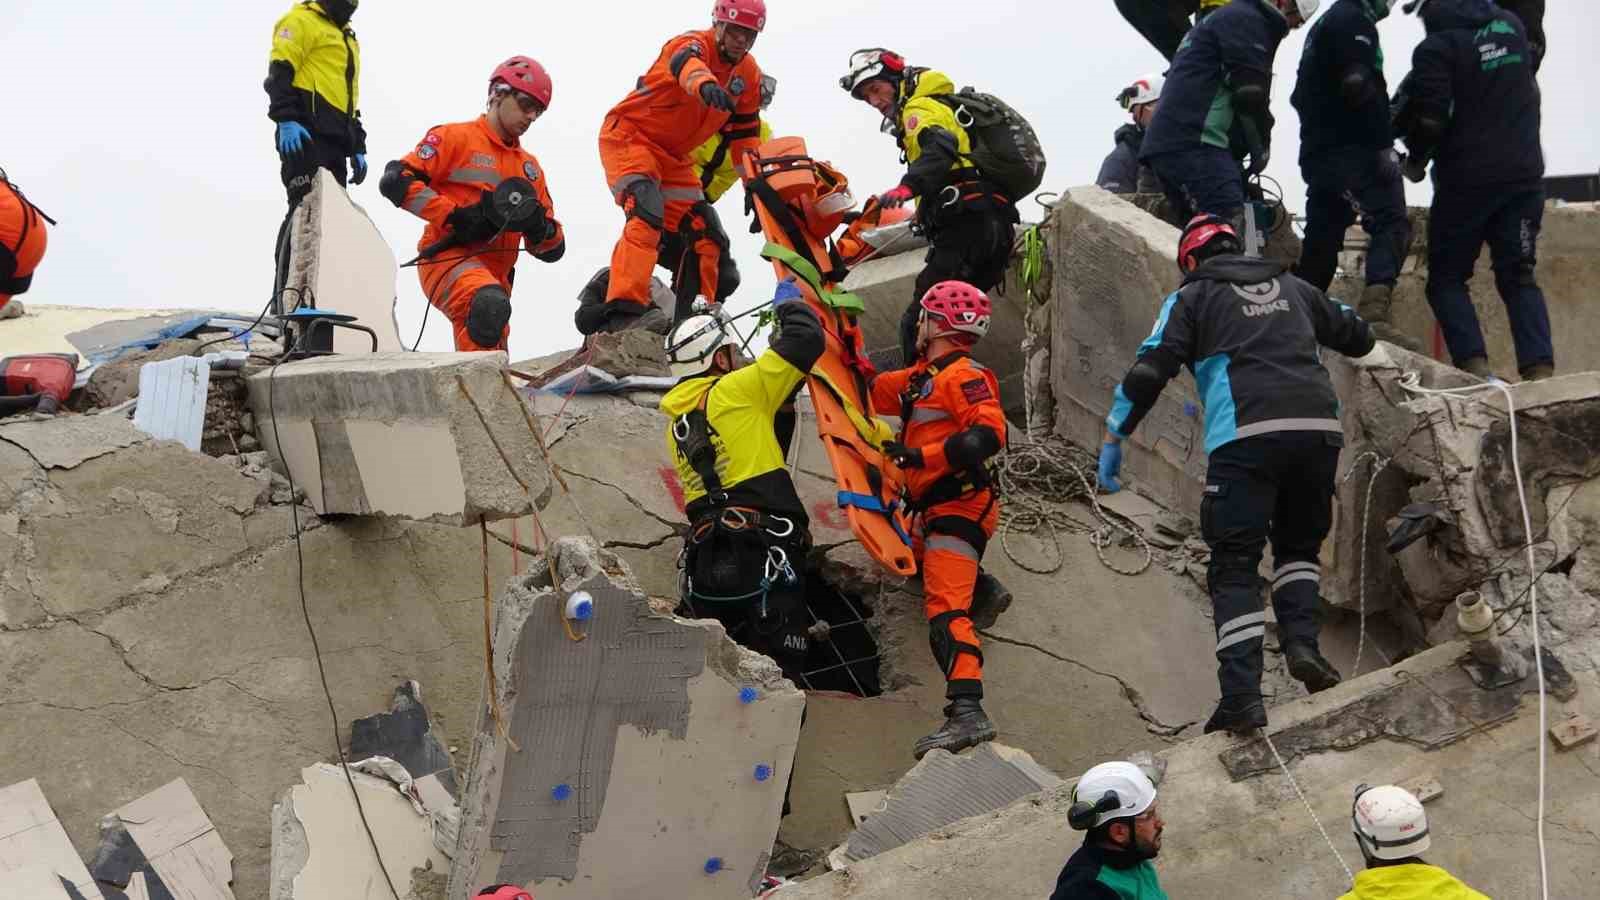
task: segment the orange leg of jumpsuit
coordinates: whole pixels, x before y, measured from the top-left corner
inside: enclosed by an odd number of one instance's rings
[[[45,222],[11,192],[0,187],[0,242],[8,248],[14,248],[17,262],[15,276],[20,278],[32,274],[44,256],[47,245],[47,233]],[[11,299],[12,295],[0,293],[0,308],[4,308]],[[24,217],[32,218],[24,229]]]
[[[612,253],[607,302],[630,301],[646,306],[651,302],[650,281],[657,263],[661,231],[634,213],[637,197],[625,189],[643,179],[654,181],[660,188],[664,206],[662,221],[667,232],[676,232],[692,206],[704,199],[704,191],[689,161],[667,154],[629,127],[608,120],[599,139],[601,161],[615,201],[627,212],[626,226]],[[715,297],[718,279],[718,249],[715,243],[702,237],[690,248],[697,256],[703,296]]]
[[[509,324],[504,328],[497,346],[481,346],[470,338],[466,325],[473,297],[480,288],[497,285],[510,296],[510,285],[497,279],[485,263],[472,257],[419,266],[419,276],[423,290],[432,305],[441,311],[452,323],[456,352],[505,350],[509,333]],[[448,251],[440,256],[450,257],[459,255],[459,251]]]
[[[933,628],[936,619],[945,613],[970,611],[981,559],[980,550],[963,538],[928,527],[940,517],[956,517],[978,524],[986,538],[991,537],[997,526],[999,514],[998,503],[991,503],[988,490],[971,496],[931,507],[923,516],[924,533],[920,535],[915,548],[920,558],[924,589],[925,614]],[[951,657],[946,674],[949,696],[982,696],[982,662],[973,653],[955,652]],[[970,618],[959,616],[948,619],[948,634],[955,643],[979,646],[979,638]]]

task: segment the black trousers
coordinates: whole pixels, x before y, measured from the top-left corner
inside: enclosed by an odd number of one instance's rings
[[[1271,594],[1281,642],[1317,646],[1320,593],[1320,548],[1331,526],[1332,504],[1342,436],[1327,431],[1274,432],[1235,440],[1211,453],[1201,511],[1201,533],[1211,550],[1207,581],[1214,609],[1219,682],[1223,699],[1260,698],[1265,614],[1258,571],[1265,545],[1270,539],[1274,560]]]
[[[305,145],[300,154],[293,156],[281,155],[280,177],[287,194],[288,208],[275,242],[275,278],[272,295],[276,303],[286,281],[289,262],[288,245],[293,214],[313,186],[317,170],[326,169],[332,173],[342,187],[346,185],[348,176],[347,161],[351,151],[344,144],[325,138],[314,138]],[[296,298],[288,298],[280,308],[287,309],[297,305]]]
[[[910,367],[916,360],[916,334],[922,296],[937,283],[948,280],[962,280],[987,293],[1003,283],[1015,237],[1014,212],[1008,208],[966,211],[943,217],[930,232],[930,243],[925,266],[916,280],[913,298],[903,314],[900,327],[901,346],[904,364]]]
[[[691,595],[686,591],[677,610],[680,616],[692,618],[714,618],[723,624],[730,639],[751,650],[772,658],[797,687],[803,686],[810,643],[811,620],[807,610],[805,565],[810,536],[798,535],[774,543],[783,549],[793,568],[794,580],[779,579],[762,595],[731,602]],[[696,593],[733,597],[756,591],[766,569],[769,556],[758,541],[740,542],[711,541],[698,544],[691,541],[685,559],[686,572],[701,575]]]
[[[1358,219],[1371,241],[1365,265],[1366,285],[1395,285],[1412,240],[1401,175],[1397,172],[1387,177],[1380,172],[1376,151],[1368,148],[1343,148],[1323,154],[1315,163],[1301,166],[1307,189],[1306,224],[1301,256],[1294,273],[1325,293],[1333,281],[1348,227]]]

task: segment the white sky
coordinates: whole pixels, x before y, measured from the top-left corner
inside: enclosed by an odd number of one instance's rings
[[[94,306],[216,307],[257,313],[270,293],[272,244],[285,206],[263,88],[272,24],[291,4],[282,0],[163,0],[7,0],[0,83],[6,85],[0,163],[40,206],[60,221],[27,302]],[[433,124],[475,118],[493,65],[515,53],[534,55],[552,72],[553,107],[523,140],[543,163],[570,249],[553,267],[522,256],[513,304],[511,352],[518,359],[577,345],[571,317],[579,288],[608,257],[624,221],[608,195],[595,143],[600,121],[672,35],[708,24],[710,0],[628,0],[602,5],[501,0],[367,0],[353,22],[363,45],[362,103],[372,175],[351,193],[373,215],[400,259],[410,258],[423,224],[380,197],[376,184],[385,162],[405,154]],[[1112,0],[894,0],[769,0],[770,25],[753,52],[780,84],[770,118],[779,134],[801,134],[817,157],[831,160],[849,176],[858,197],[892,187],[901,173],[892,139],[877,132],[878,114],[845,96],[836,83],[851,50],[880,44],[1006,99],[1034,122],[1049,155],[1048,190],[1091,182],[1125,114],[1112,100],[1123,85],[1165,63],[1116,13]],[[1600,20],[1580,2],[1558,2],[1545,23],[1554,51],[1542,70],[1547,164],[1552,173],[1594,172],[1600,160],[1590,87],[1600,81]],[[1303,210],[1305,192],[1296,167],[1298,119],[1288,103],[1305,29],[1286,39],[1277,59],[1272,105],[1278,122],[1270,174],[1284,184],[1291,210]],[[720,204],[746,281],[729,306],[742,310],[770,296],[771,272],[743,224],[741,191],[736,187]],[[1397,12],[1381,25],[1391,85],[1405,73],[1422,24]],[[414,341],[425,300],[410,269],[396,281],[402,340]],[[421,349],[450,350],[450,331],[434,313]],[[1412,185],[1409,201],[1426,204],[1426,187]],[[1038,208],[1027,203],[1023,218],[1038,219]]]

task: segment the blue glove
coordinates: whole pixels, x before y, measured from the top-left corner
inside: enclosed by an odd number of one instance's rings
[[[1118,477],[1122,462],[1122,448],[1120,442],[1108,442],[1103,443],[1098,462],[1098,480],[1101,487],[1108,493],[1114,493],[1121,490],[1120,482]]]
[[[366,178],[368,171],[368,167],[365,154],[358,153],[351,157],[352,167],[353,171],[351,181],[353,184],[360,185]]]
[[[784,280],[778,284],[773,301],[773,306],[777,307],[789,302],[798,301],[803,301],[804,297],[797,285],[795,279],[791,277]]]
[[[276,140],[278,152],[282,155],[298,155],[312,139],[308,130],[302,125],[296,122],[282,122],[277,125],[277,135]]]

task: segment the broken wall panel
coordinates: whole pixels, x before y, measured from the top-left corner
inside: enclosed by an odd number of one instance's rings
[[[359,323],[377,332],[379,352],[402,350],[395,310],[397,264],[392,250],[366,212],[351,200],[347,192],[326,169],[319,169],[312,190],[297,209],[292,219],[291,250],[285,309],[314,301],[315,307],[357,317]],[[366,334],[338,327],[333,331],[334,351],[340,353],[368,353],[373,347]]]
[[[232,856],[186,782],[180,778],[122,807],[114,813],[167,889],[179,900],[232,900]]]
[[[552,480],[521,399],[501,375],[507,359],[503,353],[438,354],[384,353],[299,360],[249,378],[250,399],[262,444],[288,470],[319,514],[378,515],[455,525],[525,515],[548,499]]]
[[[462,833],[450,886],[452,900],[469,898],[476,886],[492,883],[546,884],[573,898],[632,896],[747,898],[755,892],[770,856],[796,744],[804,699],[769,660],[731,643],[715,621],[689,621],[653,613],[619,559],[584,540],[562,539],[552,547],[561,585],[553,590],[543,558],[529,563],[535,575],[515,581],[497,602],[494,637],[495,689],[509,737],[500,736],[490,715],[481,722],[462,810]],[[573,641],[561,624],[566,598],[579,589],[592,594],[596,611],[585,640]]]
[[[30,870],[14,877],[18,884],[25,878],[32,882],[38,882],[40,868],[67,880],[85,900],[101,900],[102,896],[35,779],[28,779],[0,790],[0,887],[7,887],[11,873]],[[1,895],[23,897],[28,894]]]

